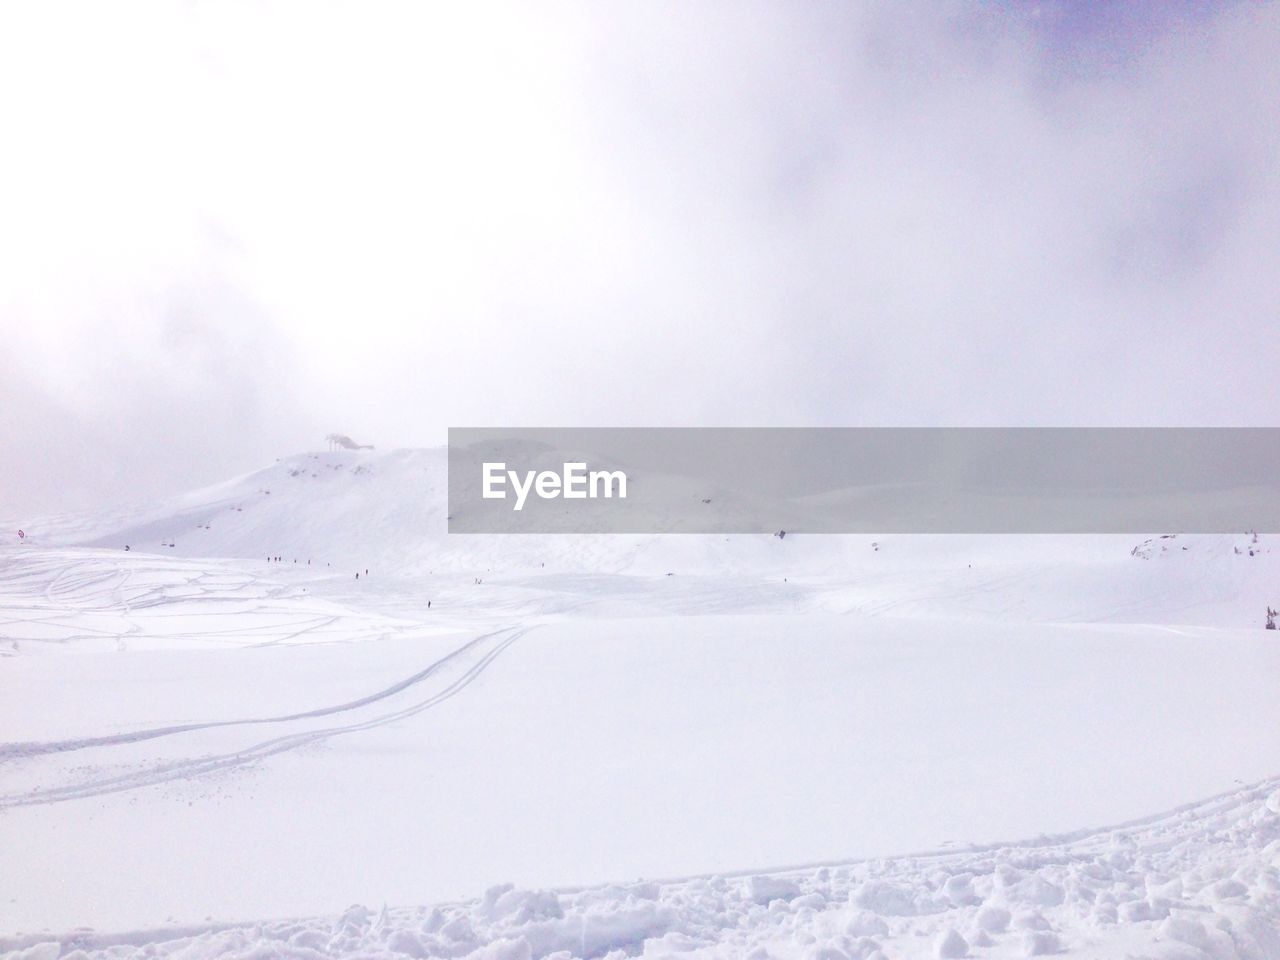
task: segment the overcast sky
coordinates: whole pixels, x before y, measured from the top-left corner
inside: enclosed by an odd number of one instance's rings
[[[182,491],[322,445],[331,430],[383,447],[441,444],[448,425],[1280,425],[1280,4],[1081,3],[931,3],[427,4],[9,4],[0,19],[0,516],[18,517]]]

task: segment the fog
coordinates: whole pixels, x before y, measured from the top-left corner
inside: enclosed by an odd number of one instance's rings
[[[0,37],[0,516],[18,517],[175,493],[323,445],[332,430],[381,447],[443,444],[447,426],[1279,425],[1280,401],[1280,8],[1273,4],[902,4],[364,5],[169,4],[8,7]]]

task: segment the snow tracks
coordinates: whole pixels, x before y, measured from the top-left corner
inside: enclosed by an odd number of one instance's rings
[[[764,873],[620,884],[579,890],[534,891],[499,885],[474,902],[379,911],[353,906],[340,917],[108,935],[80,930],[55,939],[0,940],[6,960],[126,960],[243,958],[467,958],[471,960],[600,957],[748,958],[752,960],[878,960],[882,958],[1067,956],[1145,960],[1267,960],[1280,955],[1280,778],[1138,823],[1023,843]]]

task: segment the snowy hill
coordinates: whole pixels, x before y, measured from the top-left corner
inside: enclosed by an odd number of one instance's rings
[[[24,527],[32,544],[94,546],[187,556],[254,558],[276,555],[316,563],[342,563],[342,569],[372,566],[406,572],[433,569],[485,570],[497,566],[505,570],[555,568],[602,572],[627,571],[665,572],[670,563],[719,565],[729,557],[756,558],[774,546],[770,537],[740,538],[728,549],[722,537],[561,536],[504,537],[447,534],[447,456],[444,448],[386,452],[354,451],[304,453],[282,459],[270,467],[162,503],[91,516],[73,515],[31,519],[9,524]],[[757,541],[753,548],[742,549],[747,540]]]
[[[378,452],[352,451],[301,454],[285,458],[270,467],[157,504],[127,509],[100,516],[63,516],[24,521],[28,537],[35,544],[99,546],[187,556],[258,558],[273,554],[329,560],[338,555],[388,560],[425,552],[445,534],[445,463],[443,450]]]
[[[38,960],[84,951],[105,957],[337,956],[514,958],[660,956],[836,960],[882,956],[1280,957],[1280,811],[1278,807],[1280,642],[1261,626],[1266,605],[1280,606],[1280,559],[1272,536],[972,537],[455,536],[445,533],[444,451],[308,453],[162,504],[104,515],[24,521],[28,539],[0,546],[0,949]]]
[[[37,518],[6,524],[26,529],[28,546],[85,546],[184,557],[264,559],[268,556],[343,573],[375,568],[382,577],[418,577],[445,571],[503,577],[580,573],[637,576],[745,576],[773,580],[801,578],[828,586],[810,599],[824,610],[1067,621],[1115,621],[1248,627],[1262,624],[1267,604],[1280,605],[1280,553],[1273,551],[1274,538],[1251,535],[1159,535],[853,536],[793,534],[785,539],[755,535],[492,535],[447,533],[447,462],[444,448],[416,450],[315,452],[286,457],[267,468],[157,504],[102,515]]]

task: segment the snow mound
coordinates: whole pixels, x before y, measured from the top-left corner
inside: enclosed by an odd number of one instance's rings
[[[1280,781],[1270,781],[1148,820],[1076,837],[836,865],[740,879],[724,876],[557,891],[494,887],[476,901],[397,909],[353,907],[338,917],[105,935],[79,929],[59,937],[0,941],[4,960],[209,960],[259,958],[310,960],[331,957],[503,960],[646,957],[819,959],[1069,955],[1093,958],[1213,958],[1217,960],[1266,960],[1280,955],[1280,816],[1271,805]],[[959,906],[948,891],[964,889]]]

